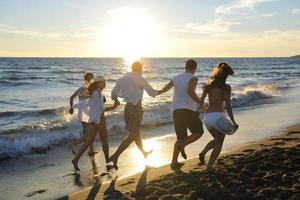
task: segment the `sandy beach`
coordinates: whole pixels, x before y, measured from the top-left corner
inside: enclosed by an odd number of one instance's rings
[[[211,172],[207,172],[204,166],[200,166],[198,159],[191,159],[184,162],[185,164],[180,170],[174,171],[167,165],[157,168],[146,167],[143,172],[117,181],[117,176],[113,174],[101,178],[92,186],[81,191],[69,194],[68,199],[174,199],[300,199],[300,125],[296,125],[283,130],[282,134],[238,148],[222,154],[215,164],[215,170]],[[102,184],[101,180],[107,180],[112,179],[108,183]]]

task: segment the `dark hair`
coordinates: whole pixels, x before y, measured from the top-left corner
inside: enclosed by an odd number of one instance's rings
[[[233,69],[226,63],[222,62],[218,64],[213,71],[211,76],[207,83],[205,84],[203,88],[207,91],[211,88],[224,88],[226,80],[229,75],[233,75],[234,73]]]
[[[94,78],[94,74],[91,72],[85,72],[84,77],[85,80],[87,80],[90,75],[93,79]]]
[[[185,69],[189,71],[195,70],[197,66],[197,62],[195,60],[191,59],[189,60],[187,60],[186,63]]]

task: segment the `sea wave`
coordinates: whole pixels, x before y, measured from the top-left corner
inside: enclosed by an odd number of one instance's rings
[[[22,127],[12,130],[8,130],[10,134],[0,134],[0,157],[15,156],[22,154],[36,152],[32,150],[39,148],[48,149],[53,145],[59,143],[64,143],[72,139],[80,137],[81,127],[80,123],[76,122],[76,119],[66,113],[67,108],[61,107],[54,109],[48,109],[36,111],[8,112],[4,112],[0,113],[0,117],[9,117],[17,115],[48,115],[50,114],[61,115],[60,120],[51,120],[40,122],[37,126]],[[288,84],[274,84],[272,85],[261,85],[245,86],[233,91],[231,101],[233,107],[240,107],[260,99],[272,98],[281,95],[280,90],[290,87]],[[145,108],[142,124],[142,127],[149,128],[172,123],[172,103],[167,102]],[[107,121],[109,134],[114,140],[114,136],[120,135],[120,132],[125,132],[125,123],[124,123],[122,111],[116,112],[107,116]],[[14,136],[10,135],[14,132]]]
[[[231,98],[231,103],[233,107],[238,107],[247,104],[256,100],[270,98],[276,97],[281,95],[279,89],[284,89],[290,86],[286,85],[257,85],[255,86],[248,86],[244,87],[237,91],[234,91]]]
[[[34,110],[16,111],[8,111],[0,112],[0,117],[9,117],[18,116],[22,117],[33,116],[41,116],[54,114],[58,114],[66,112],[66,108],[64,107],[58,107],[60,108],[48,109],[38,110]]]

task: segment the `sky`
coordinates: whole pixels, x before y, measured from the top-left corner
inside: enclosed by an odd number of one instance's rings
[[[153,0],[73,0],[0,0],[0,56],[45,57],[127,57],[131,58],[142,57],[279,57],[300,54],[300,0]]]

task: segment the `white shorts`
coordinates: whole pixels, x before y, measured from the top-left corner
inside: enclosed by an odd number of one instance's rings
[[[230,135],[235,133],[236,129],[230,120],[229,120],[224,112],[212,112],[210,113],[205,113],[204,118],[204,123],[207,129],[209,130],[211,129],[215,129],[225,134]]]

